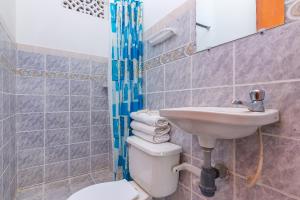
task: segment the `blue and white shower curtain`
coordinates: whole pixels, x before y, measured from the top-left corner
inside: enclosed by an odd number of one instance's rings
[[[143,15],[142,8],[143,4],[141,0],[116,0],[110,4],[111,16],[112,42],[112,112],[113,128],[114,156],[114,166],[115,180],[118,173],[122,172],[124,178],[130,181],[130,176],[128,166],[128,155],[126,141],[127,137],[131,135],[130,124],[130,113],[139,110],[143,108],[142,82],[143,60]]]

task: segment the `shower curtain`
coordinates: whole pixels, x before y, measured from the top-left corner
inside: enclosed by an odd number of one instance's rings
[[[142,8],[143,4],[141,0],[116,0],[110,4],[111,16],[112,44],[112,103],[112,125],[114,152],[114,167],[115,181],[120,172],[126,180],[131,180],[128,167],[128,155],[126,141],[127,137],[131,135],[130,124],[130,113],[139,110],[143,108],[142,82],[143,60],[143,15]]]

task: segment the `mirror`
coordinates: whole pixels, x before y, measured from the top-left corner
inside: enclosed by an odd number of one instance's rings
[[[266,0],[196,0],[196,23],[197,45],[197,50],[201,51],[244,37],[264,30],[282,25],[285,23],[285,4],[284,0],[272,0],[274,1]]]

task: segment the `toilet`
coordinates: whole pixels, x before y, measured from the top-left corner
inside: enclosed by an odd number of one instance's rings
[[[150,200],[153,198],[163,198],[172,194],[176,191],[178,183],[179,174],[172,171],[173,167],[179,164],[180,154],[183,149],[179,146],[171,143],[153,144],[134,136],[132,136],[127,139],[128,146],[129,166],[130,174],[134,181],[129,182],[125,180],[118,181],[98,184],[87,187],[72,195],[68,200]]]

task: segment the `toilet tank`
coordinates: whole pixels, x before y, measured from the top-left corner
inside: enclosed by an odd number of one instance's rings
[[[173,167],[179,164],[180,154],[183,149],[179,146],[171,143],[153,144],[141,139],[135,136],[132,136],[127,139],[129,151],[129,168],[130,174],[134,181],[146,192],[150,195],[155,198],[162,198],[170,195],[176,191],[178,183],[178,173],[173,173],[172,170]]]

